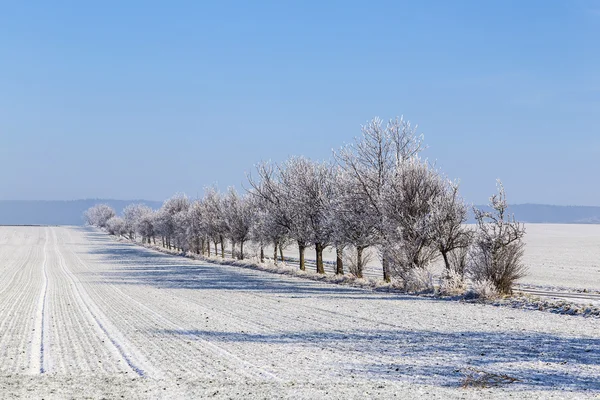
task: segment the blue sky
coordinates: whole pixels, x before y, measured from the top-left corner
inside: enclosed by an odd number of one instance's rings
[[[600,205],[600,1],[379,1],[135,2],[0,2],[0,199],[143,198],[161,200],[180,190],[195,197],[206,185],[239,185],[258,160],[280,161],[293,154],[318,159],[329,159],[332,151],[360,134],[360,125],[377,115],[385,119],[401,115],[418,125],[429,147],[424,154],[453,178],[461,179],[463,196],[470,202],[482,203],[495,191],[495,178],[503,179],[510,201],[556,204]]]

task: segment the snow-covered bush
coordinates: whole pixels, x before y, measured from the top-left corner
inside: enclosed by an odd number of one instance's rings
[[[499,294],[494,282],[490,280],[484,279],[483,280],[473,281],[472,282],[467,292],[467,298],[473,298],[492,299],[498,297]]]
[[[430,271],[426,268],[414,268],[409,271],[405,273],[400,281],[402,285],[404,290],[414,293],[432,293],[434,290],[433,277]]]
[[[515,281],[525,276],[527,269],[522,260],[524,249],[523,238],[525,234],[525,229],[523,225],[507,214],[508,205],[502,183],[498,181],[498,194],[494,194],[490,199],[491,212],[474,209],[477,222],[477,232],[469,262],[469,270],[472,280],[476,282],[482,282],[487,281],[493,284],[497,292],[504,294],[510,294]]]
[[[442,278],[440,284],[439,293],[446,295],[460,295],[466,292],[467,288],[467,283],[463,274],[451,268]]]

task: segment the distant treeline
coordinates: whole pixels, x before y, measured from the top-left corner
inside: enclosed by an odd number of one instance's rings
[[[588,206],[564,206],[533,204],[511,204],[509,207],[509,212],[514,214],[517,220],[529,223],[545,223],[568,224],[600,224],[600,207]],[[475,218],[471,214],[468,221],[473,223]],[[487,210],[487,206],[476,206],[479,208]]]
[[[138,203],[142,203],[152,208],[157,209],[161,207],[162,202],[138,200],[84,199],[86,200],[62,201],[44,201],[0,200],[0,225],[83,225],[84,221],[82,215],[84,211],[96,204],[109,204],[111,207],[120,212],[129,204],[133,202]]]

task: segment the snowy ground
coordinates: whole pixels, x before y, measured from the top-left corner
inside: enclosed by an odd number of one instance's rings
[[[126,243],[117,243],[104,234],[79,228],[0,227],[0,392],[3,398],[19,397],[34,398],[190,398],[194,397],[237,398],[503,398],[580,398],[600,396],[600,320],[484,305],[380,293],[164,255]],[[509,375],[520,381],[490,389],[461,389],[461,381],[470,368]]]

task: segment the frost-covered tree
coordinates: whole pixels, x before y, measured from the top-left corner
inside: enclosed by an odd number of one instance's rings
[[[256,166],[258,176],[258,180],[248,177],[249,182],[253,189],[252,194],[261,198],[264,206],[268,210],[268,214],[272,218],[270,222],[276,225],[285,231],[285,236],[293,240],[297,243],[299,251],[299,264],[301,270],[305,270],[305,250],[311,241],[310,230],[307,219],[297,207],[295,181],[297,177],[291,176],[291,169],[287,168],[287,163],[280,165],[263,162]],[[275,241],[275,258],[276,260],[276,248],[278,243]]]
[[[176,212],[173,216],[173,223],[175,227],[173,237],[175,246],[180,250],[186,252],[191,248],[190,238],[189,234],[191,222],[189,218],[189,208]]]
[[[428,266],[438,255],[431,236],[433,221],[431,217],[433,205],[443,194],[445,187],[445,182],[439,173],[426,163],[415,156],[401,161],[394,170],[393,175],[383,191],[381,207],[385,217],[384,237],[387,242],[385,248],[393,262],[393,270],[405,283],[412,274],[412,269],[417,268],[423,269]]]
[[[249,196],[240,196],[235,189],[231,186],[223,200],[223,211],[225,223],[227,227],[228,235],[232,242],[232,256],[234,256],[235,250],[235,244],[239,244],[240,250],[238,258],[244,260],[244,245],[249,239],[251,230],[255,217],[255,209]]]
[[[205,236],[204,206],[200,200],[195,200],[188,209],[188,218],[187,235],[189,238],[193,250],[198,254],[204,254]]]
[[[464,276],[466,261],[466,255],[472,239],[472,230],[465,225],[467,221],[467,206],[458,191],[459,186],[456,182],[446,181],[443,190],[440,195],[432,199],[430,213],[429,234],[434,244],[439,251],[443,259],[447,277],[453,272],[460,276]]]
[[[363,272],[367,260],[364,256],[364,251],[369,247],[377,243],[377,225],[379,220],[371,210],[369,203],[364,201],[364,197],[353,175],[347,173],[343,170],[338,168],[335,175],[334,194],[329,219],[333,232],[333,242],[337,249],[343,249],[347,246],[352,246],[354,260],[350,260],[351,273],[360,278],[364,277]],[[336,273],[343,274],[342,256],[338,250]]]
[[[161,208],[156,215],[156,223],[155,227],[157,231],[163,238],[163,245],[170,249],[172,248],[173,244],[180,244],[180,240],[175,243],[172,242],[176,234],[179,234],[178,228],[175,217],[179,213],[187,213],[190,203],[186,195],[178,193],[166,200]],[[178,221],[181,221],[182,216],[178,216]]]
[[[105,228],[108,221],[112,218],[116,216],[115,210],[106,204],[97,204],[90,208],[84,212],[84,219],[88,225],[95,226],[101,228]]]
[[[227,226],[224,215],[223,204],[223,197],[217,189],[213,187],[207,188],[202,202],[204,206],[204,218],[207,236],[208,240],[213,242],[215,255],[217,255],[217,244],[221,244],[221,257],[224,258],[225,242],[225,236],[227,233]]]
[[[323,251],[330,244],[333,237],[333,228],[329,220],[330,212],[334,196],[333,173],[330,165],[326,163],[314,162],[301,157],[289,159],[285,164],[284,183],[290,193],[290,203],[293,208],[293,214],[297,215],[297,220],[305,220],[299,224],[307,232],[302,232],[315,247],[316,263],[316,273],[324,273]]]
[[[328,211],[333,194],[332,175],[330,166],[324,163],[313,162],[303,157],[292,157],[282,164],[274,165],[263,163],[258,165],[257,169],[260,181],[249,179],[254,191],[255,195],[261,197],[274,216],[274,221],[287,230],[286,235],[296,241],[299,251],[300,269],[305,270],[305,249],[311,244],[315,245],[317,272],[324,274],[323,251],[330,242],[332,237],[332,228],[328,222]]]
[[[106,223],[106,228],[110,235],[120,236],[123,235],[127,233],[125,222],[122,218],[114,216],[109,219]]]
[[[422,136],[418,135],[409,122],[400,118],[392,119],[384,126],[382,120],[375,118],[362,127],[362,135],[352,144],[346,146],[334,154],[336,160],[346,175],[353,178],[357,196],[369,206],[365,210],[372,215],[369,217],[378,220],[376,227],[379,238],[378,246],[382,255],[383,272],[384,280],[389,281],[390,277],[388,252],[385,248],[389,242],[385,235],[388,227],[382,207],[382,198],[385,188],[394,176],[396,168],[401,162],[419,154],[423,147]]]
[[[522,260],[524,249],[524,244],[523,240],[525,233],[524,225],[516,221],[514,217],[508,214],[508,206],[504,188],[500,180],[497,181],[498,193],[491,196],[489,204],[491,211],[486,211],[474,208],[475,217],[477,222],[477,230],[473,248],[473,252],[470,258],[469,271],[474,281],[479,282],[491,282],[500,294],[510,294],[515,281],[525,276],[527,269]]]
[[[277,265],[277,250],[283,248],[289,239],[287,236],[288,230],[286,226],[279,222],[279,216],[276,208],[272,206],[263,197],[259,196],[252,190],[247,193],[252,199],[255,209],[255,219],[251,229],[251,240],[259,244],[260,250],[260,260],[264,263],[264,248],[269,245],[273,245],[273,261]]]
[[[156,233],[157,235],[156,225],[157,213],[149,209],[145,213],[141,215],[136,225],[136,231],[142,238],[142,242],[150,244],[151,240],[156,244]]]
[[[123,209],[123,217],[125,224],[125,229],[130,239],[135,239],[135,234],[137,231],[137,226],[144,215],[152,212],[152,209],[144,204],[130,204]]]

